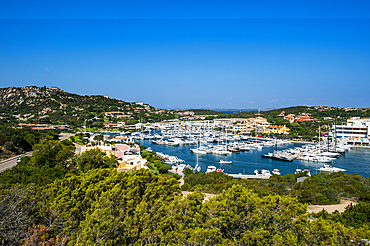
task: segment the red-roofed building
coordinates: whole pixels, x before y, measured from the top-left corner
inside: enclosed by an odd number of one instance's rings
[[[310,117],[308,116],[299,116],[296,120],[295,118],[295,122],[306,122],[304,121],[309,122],[316,122],[319,120]]]

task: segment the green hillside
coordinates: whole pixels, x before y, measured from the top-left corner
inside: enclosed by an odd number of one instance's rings
[[[114,99],[107,97],[98,95],[88,96],[83,96],[66,92],[56,87],[47,88],[43,87],[30,86],[21,88],[13,87],[4,88],[0,89],[0,113],[2,117],[11,120],[21,120],[30,123],[42,123],[65,124],[73,126],[81,126],[86,118],[91,126],[101,126],[104,119],[111,121],[117,121],[117,119],[110,118],[105,116],[104,112],[119,112],[127,116],[123,119],[128,124],[133,124],[140,120],[152,122],[173,118],[173,111],[163,110],[158,109],[146,104],[140,103],[132,103]]]

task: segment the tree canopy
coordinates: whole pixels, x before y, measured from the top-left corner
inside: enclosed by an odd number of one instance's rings
[[[33,186],[23,187],[15,187],[0,194],[1,201],[15,201],[13,207],[0,209],[1,218],[0,240],[5,243],[15,242],[28,245],[32,244],[47,243],[51,245],[177,245],[294,245],[298,244],[309,245],[323,244],[328,245],[349,244],[360,242],[369,235],[369,230],[362,227],[358,229],[348,228],[339,223],[321,219],[310,222],[305,214],[307,206],[288,196],[271,195],[262,197],[242,185],[235,185],[208,201],[204,201],[204,194],[197,190],[183,199],[177,180],[157,175],[147,170],[141,170],[130,173],[120,173],[111,169],[95,169],[78,175],[69,175],[41,188]]]

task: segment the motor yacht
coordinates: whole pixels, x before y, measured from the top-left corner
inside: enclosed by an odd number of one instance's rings
[[[271,176],[271,174],[269,170],[265,170],[263,169],[261,170],[256,170],[254,171],[255,175],[260,176]]]
[[[318,169],[319,171],[330,172],[340,172],[340,171],[344,172],[347,170],[339,168],[330,166],[331,165],[324,164],[324,167],[322,167]]]
[[[214,166],[208,166],[206,172],[207,173],[214,172],[218,169]]]
[[[274,169],[272,172],[272,174],[279,175],[281,174],[279,170],[280,169]]]

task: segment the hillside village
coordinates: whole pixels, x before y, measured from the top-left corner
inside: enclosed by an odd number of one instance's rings
[[[231,114],[208,110],[169,110],[159,109],[141,102],[127,102],[103,96],[82,96],[66,92],[56,87],[49,88],[45,87],[27,86],[22,88],[12,87],[0,89],[0,123],[19,127],[28,126],[36,130],[47,130],[54,129],[64,131],[75,131],[79,129],[89,129],[89,131],[105,130],[126,131],[132,132],[151,127],[156,128],[160,123],[177,122],[205,121],[209,123],[218,124],[220,128],[225,128],[235,133],[245,135],[271,135],[309,139],[317,138],[319,125],[324,133],[330,132],[333,125],[342,125],[353,116],[363,118],[370,117],[370,110],[365,108],[354,108],[348,107],[344,108],[325,106],[302,106],[258,112],[251,111]]]

